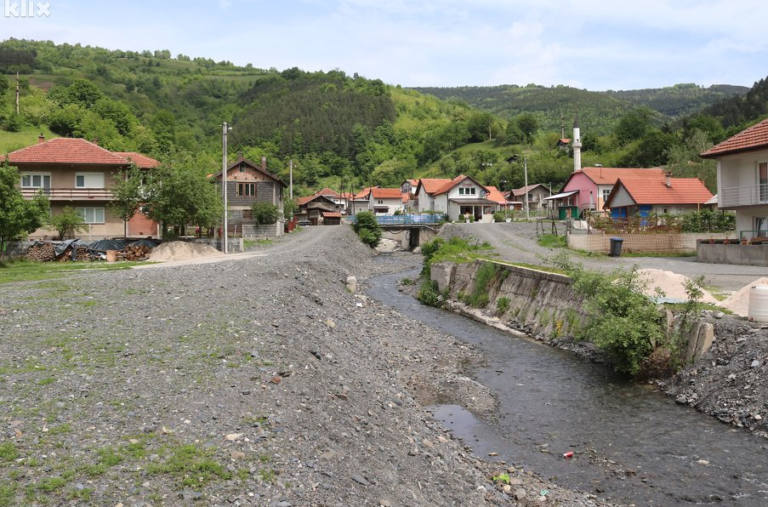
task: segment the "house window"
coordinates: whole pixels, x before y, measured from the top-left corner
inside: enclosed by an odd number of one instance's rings
[[[239,172],[241,173],[245,173],[245,164],[243,163],[241,163],[239,167]]]
[[[602,191],[602,195],[603,203],[607,202],[611,192],[611,189],[603,189]]]
[[[759,193],[760,201],[764,202],[768,201],[768,162],[760,162],[758,165],[758,175]]]
[[[755,236],[762,237],[768,237],[768,217],[754,217],[755,229]]]
[[[384,204],[384,201],[382,200],[378,200],[377,204],[382,205]]]
[[[101,207],[90,207],[86,208],[76,208],[83,218],[86,224],[101,224],[105,223],[105,208]]]
[[[476,195],[476,188],[472,187],[473,188],[466,188],[460,187],[459,190],[459,195]]]
[[[237,190],[237,196],[242,197],[255,197],[256,185],[255,183],[238,183]]]
[[[51,177],[49,174],[31,173],[26,173],[21,176],[21,188],[49,189],[51,185],[50,184]]]
[[[75,188],[82,189],[89,188],[100,189],[104,188],[104,173],[76,173],[75,178]]]

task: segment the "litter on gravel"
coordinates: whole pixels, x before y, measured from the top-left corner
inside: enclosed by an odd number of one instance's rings
[[[768,277],[764,277],[755,280],[734,293],[719,305],[730,310],[735,314],[744,317],[748,315],[750,289],[757,285],[768,285]]]

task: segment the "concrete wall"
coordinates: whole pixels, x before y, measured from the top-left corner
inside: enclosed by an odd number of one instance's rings
[[[768,245],[714,244],[710,244],[707,242],[702,242],[697,245],[697,262],[724,264],[750,265],[757,266],[768,266]]]
[[[567,238],[569,248],[591,252],[610,253],[610,239],[614,237],[622,238],[622,252],[652,252],[675,253],[693,252],[697,250],[697,240],[725,239],[726,235],[722,233],[686,233],[684,234],[617,234],[613,235],[601,234],[569,234]]]
[[[586,317],[582,307],[582,297],[573,290],[571,279],[566,276],[497,263],[489,263],[495,265],[496,273],[486,290],[489,298],[485,311],[491,314],[496,313],[498,299],[503,296],[509,299],[509,308],[502,314],[496,314],[500,319],[511,322],[514,327],[533,335],[540,335],[549,338],[571,335],[584,323]],[[470,294],[474,291],[477,272],[486,261],[476,261],[468,264],[440,263],[433,264],[431,268],[432,280],[436,281],[441,292],[447,289],[452,299],[458,300],[460,295]]]

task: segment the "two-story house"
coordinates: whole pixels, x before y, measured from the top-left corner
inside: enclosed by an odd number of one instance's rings
[[[701,154],[701,158],[717,159],[718,209],[735,211],[736,219],[736,228],[742,238],[750,239],[754,237],[768,237],[768,118],[722,142]]]
[[[7,160],[10,165],[17,167],[20,173],[20,187],[24,197],[30,199],[40,190],[47,195],[51,204],[51,215],[57,215],[66,207],[71,207],[81,214],[89,230],[81,236],[88,239],[99,239],[124,236],[155,236],[158,232],[158,225],[139,212],[127,225],[110,211],[109,204],[114,198],[111,189],[120,176],[120,171],[126,169],[133,162],[141,168],[149,170],[159,165],[157,161],[140,154],[114,153],[84,139],[57,138],[46,141],[41,135],[38,144],[15,151],[7,155]],[[30,239],[50,239],[57,236],[57,231],[42,228],[29,235]]]
[[[363,211],[370,211],[377,215],[394,215],[395,211],[403,211],[403,195],[400,188],[382,188],[377,186],[366,188],[354,196],[353,203],[354,214]]]
[[[513,202],[522,203],[521,205],[524,209],[527,193],[527,201],[530,210],[539,210],[546,201],[543,200],[551,195],[549,188],[542,184],[535,184],[511,190],[507,194],[508,200]]]
[[[284,232],[285,217],[283,216],[284,200],[283,192],[287,185],[278,177],[267,170],[266,158],[262,157],[261,164],[258,165],[244,158],[242,154],[238,154],[237,160],[229,165],[226,178],[229,226],[230,230],[235,230],[239,227],[244,234],[246,229],[253,227],[252,207],[254,203],[259,202],[271,204],[277,206],[280,212],[275,227],[274,236],[282,236]],[[215,176],[217,182],[221,184],[222,175],[220,171]],[[268,236],[273,236],[270,226]]]
[[[489,189],[470,176],[461,175],[451,180],[449,180],[440,187],[430,192],[426,189],[435,181],[420,180],[419,202],[422,206],[422,191],[424,196],[424,204],[430,207],[429,211],[446,214],[451,221],[460,221],[470,217],[475,221],[491,222],[493,213],[500,208],[499,203],[487,198],[491,193]]]

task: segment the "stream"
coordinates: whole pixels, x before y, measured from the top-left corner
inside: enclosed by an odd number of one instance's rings
[[[488,363],[467,373],[492,390],[500,405],[493,420],[480,420],[460,406],[452,405],[429,407],[436,419],[482,458],[500,461],[530,470],[565,487],[594,493],[610,502],[654,506],[701,505],[768,506],[768,441],[727,425],[689,408],[679,406],[652,386],[629,382],[602,365],[593,364],[571,353],[511,335],[450,312],[420,305],[412,297],[397,291],[397,281],[405,277],[416,279],[419,271],[403,266],[404,272],[376,277],[368,281],[368,296],[397,310],[404,315],[478,347]],[[572,459],[563,457],[568,452],[574,452]],[[382,256],[380,262],[393,262]]]

